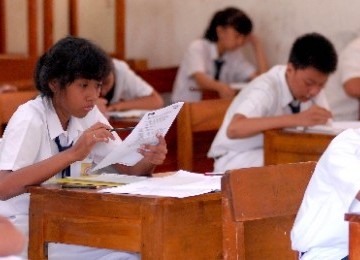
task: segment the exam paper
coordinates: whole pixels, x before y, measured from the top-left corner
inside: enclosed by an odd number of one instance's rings
[[[318,133],[331,134],[336,135],[347,129],[352,128],[360,128],[360,121],[331,121],[330,123],[323,125],[317,125],[309,127],[298,127],[294,129],[287,128],[287,130],[293,130],[306,132],[311,133]]]
[[[221,176],[207,176],[202,174],[189,172],[181,170],[172,175],[161,177],[154,177],[138,182],[116,187],[99,190],[100,193],[124,194],[150,195],[183,198],[221,190]]]
[[[132,109],[134,110],[120,111],[115,111],[107,112],[107,114],[109,117],[116,118],[140,118],[146,114],[146,113],[150,111],[151,110],[144,110]]]
[[[132,166],[141,160],[143,156],[136,151],[143,144],[155,144],[159,141],[156,136],[158,134],[165,136],[180,110],[184,103],[185,102],[178,102],[163,108],[148,112],[144,115],[140,121],[124,141],[120,144],[100,162],[91,170],[94,171],[116,163]]]

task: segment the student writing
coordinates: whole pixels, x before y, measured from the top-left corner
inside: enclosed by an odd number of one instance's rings
[[[224,172],[224,170],[263,165],[263,131],[271,129],[300,126],[310,126],[318,124],[325,124],[331,116],[325,96],[322,90],[329,75],[336,69],[337,59],[336,51],[330,41],[318,33],[310,33],[297,38],[291,49],[287,65],[279,65],[275,66],[267,72],[259,76],[251,82],[235,97],[227,111],[223,122],[211,146],[207,156],[215,159],[214,168],[215,172]]]
[[[110,71],[110,64],[108,56],[104,51],[88,40],[69,36],[59,41],[43,55],[39,59],[36,66],[35,77],[36,87],[41,95],[19,107],[10,120],[4,133],[0,149],[0,198],[8,203],[12,208],[11,216],[17,225],[24,233],[28,234],[29,195],[26,191],[26,186],[43,183],[52,178],[59,178],[70,175],[69,166],[74,163],[86,160],[96,164],[116,146],[122,141],[116,132],[110,132],[111,126],[95,104],[100,94],[103,81]],[[49,259],[138,259],[139,255],[131,253],[85,247],[79,246],[50,243],[48,249]],[[145,144],[137,150],[143,157],[135,166],[128,166],[117,164],[112,165],[115,170],[124,174],[139,175],[147,175],[151,173],[156,165],[162,164],[167,154],[166,142],[162,136],[158,136],[158,144],[154,145]],[[26,247],[22,255],[26,259]]]

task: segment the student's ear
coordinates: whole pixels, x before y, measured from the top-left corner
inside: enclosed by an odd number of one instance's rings
[[[286,73],[292,73],[296,70],[293,64],[292,63],[288,63],[286,69]]]
[[[51,90],[54,94],[58,91],[58,81],[54,79],[49,82],[49,86]]]
[[[222,38],[223,33],[225,29],[223,26],[218,25],[216,28],[216,32],[218,39]]]

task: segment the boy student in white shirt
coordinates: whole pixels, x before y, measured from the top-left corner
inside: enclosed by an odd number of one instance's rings
[[[26,191],[26,186],[40,184],[51,178],[60,178],[74,174],[70,166],[83,161],[97,163],[118,145],[121,141],[120,137],[114,132],[110,132],[111,126],[95,104],[99,96],[102,86],[102,82],[111,70],[108,54],[88,40],[69,36],[59,41],[43,55],[39,59],[36,66],[35,77],[36,87],[41,95],[19,107],[10,120],[5,130],[0,147],[0,198],[8,208],[7,215],[12,221],[24,234],[28,235],[29,195]],[[140,259],[138,254],[80,246],[50,243],[48,249],[48,259]],[[120,173],[132,175],[148,175],[152,173],[156,165],[162,164],[166,156],[167,151],[166,142],[162,136],[158,136],[158,144],[154,145],[145,144],[137,150],[143,157],[135,166],[127,166],[113,163],[112,167]],[[21,257],[27,258],[27,248],[26,246]]]
[[[350,121],[359,120],[359,114],[360,82],[360,36],[351,42],[340,52],[338,68],[335,73],[331,75],[326,86],[325,91],[334,119],[338,121]]]
[[[104,81],[102,87],[100,95],[102,97],[98,99],[97,104],[98,108],[104,113],[108,111],[121,111],[135,109],[152,110],[160,108],[164,106],[164,101],[160,94],[151,86],[145,81],[133,72],[125,62],[117,59],[112,59],[111,68],[112,68],[109,74]]]
[[[327,107],[327,103],[322,90],[329,74],[336,70],[337,57],[336,52],[331,42],[321,35],[316,33],[310,33],[297,38],[291,49],[287,65],[279,65],[275,66],[267,72],[259,76],[251,82],[235,97],[227,111],[223,122],[208,152],[208,156],[215,159],[214,168],[216,172],[223,172],[229,169],[258,166],[263,166],[263,131],[271,129],[300,126],[309,126],[326,123],[331,117],[331,113]],[[291,102],[293,108],[289,107]]]
[[[344,131],[334,138],[325,151],[318,162],[314,172],[305,192],[301,205],[296,217],[291,233],[292,248],[299,252],[300,260],[318,259],[335,260],[348,259],[349,237],[349,222],[344,220],[345,213],[356,212],[360,212],[360,151],[359,147],[360,141],[360,129],[349,129]]]
[[[264,51],[261,43],[257,37],[252,33],[252,23],[250,19],[243,11],[233,7],[229,7],[215,13],[205,33],[203,39],[198,39],[191,43],[180,65],[175,81],[173,89],[172,98],[172,102],[183,101],[198,101],[202,99],[202,94],[201,90],[212,90],[217,92],[220,98],[229,98],[234,97],[236,93],[235,86],[241,83],[247,82],[259,74],[265,72],[268,68]],[[245,43],[249,43],[253,46],[257,63],[257,68],[247,60],[242,52],[241,48]]]

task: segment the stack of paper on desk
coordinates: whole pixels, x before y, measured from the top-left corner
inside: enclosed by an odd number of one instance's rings
[[[292,128],[288,128],[285,130],[291,130],[307,132],[312,133],[319,133],[332,134],[336,135],[345,130],[351,128],[360,128],[360,121],[331,121],[333,122],[323,125],[319,125],[308,127],[299,127],[291,129]]]
[[[107,112],[107,115],[112,118],[140,118],[146,114],[146,113],[150,111],[151,110],[144,110],[132,109],[134,110],[121,111],[117,111]]]
[[[147,112],[133,130],[121,144],[119,145],[91,170],[94,171],[116,163],[120,163],[131,167],[141,160],[143,156],[136,151],[142,144],[155,144],[158,142],[157,133],[165,137],[165,136],[180,110],[184,103],[185,102],[178,102],[163,108],[148,112]]]
[[[124,194],[150,195],[182,198],[186,197],[193,196],[220,190],[221,188],[221,176],[207,176],[202,174],[186,172],[186,171],[181,170],[171,175],[162,177],[156,177],[148,178],[145,180],[117,187],[103,189],[99,191],[103,193]]]

